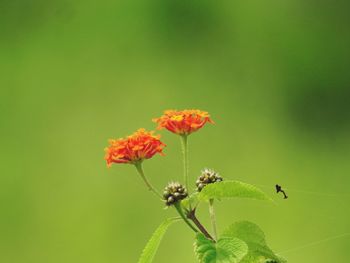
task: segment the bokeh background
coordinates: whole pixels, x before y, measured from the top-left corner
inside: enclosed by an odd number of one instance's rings
[[[198,108],[209,111],[216,124],[208,126],[190,137],[190,171],[193,182],[203,167],[215,168],[224,177],[259,185],[276,200],[277,205],[247,200],[221,201],[216,208],[220,232],[234,220],[246,219],[257,223],[264,229],[271,247],[292,262],[346,262],[350,256],[349,246],[350,240],[347,235],[322,242],[318,241],[350,232],[349,190],[350,156],[350,30],[349,1],[335,1],[254,1],[162,0],[136,1],[0,0],[0,161],[0,263],[136,262],[150,235],[164,219],[175,215],[175,211],[166,209],[147,191],[132,165],[116,165],[108,170],[103,158],[108,139],[126,135],[141,127],[155,129],[151,119],[158,116],[166,109]],[[156,187],[161,188],[170,180],[182,178],[179,137],[161,130],[163,141],[168,145],[165,158],[158,156],[145,163],[145,170]],[[182,222],[169,228],[154,262],[195,262],[192,246],[193,235]],[[288,189],[289,199],[285,200],[274,192],[276,182]],[[202,206],[199,215],[208,224],[207,207]]]

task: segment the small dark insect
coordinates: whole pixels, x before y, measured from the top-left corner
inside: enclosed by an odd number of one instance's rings
[[[287,199],[288,197],[285,192],[280,185],[276,184],[276,191],[277,193],[282,192],[284,196],[284,199]]]

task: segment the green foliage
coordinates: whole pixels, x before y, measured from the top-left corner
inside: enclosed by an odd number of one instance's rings
[[[246,221],[240,221],[233,224],[226,229],[223,234],[223,237],[230,238],[238,238],[244,241],[248,245],[249,251],[247,255],[243,259],[240,263],[255,263],[266,262],[267,260],[278,263],[282,263],[287,262],[275,254],[268,246],[266,242],[264,233],[256,224]]]
[[[268,200],[272,201],[273,200],[262,191],[258,188],[252,185],[248,184],[238,181],[225,181],[208,185],[199,193],[198,198],[200,200],[218,199],[239,197],[242,198],[249,198],[259,200]]]
[[[190,202],[192,206],[197,206],[199,202],[198,197],[198,192],[196,192],[192,194],[185,199],[184,198],[181,202],[182,206],[187,208],[188,207]]]
[[[178,218],[168,218],[158,227],[146,245],[139,259],[138,263],[150,263],[152,262],[160,243],[166,231],[170,225],[176,221],[181,220]]]
[[[225,237],[221,238],[215,243],[207,238],[202,234],[197,234],[196,239],[195,246],[195,250],[197,257],[201,263],[236,263],[240,262],[243,257],[248,253],[248,247],[246,243],[241,240],[237,238],[233,237]]]

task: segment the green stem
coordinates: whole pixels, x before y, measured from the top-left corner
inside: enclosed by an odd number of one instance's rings
[[[216,241],[217,239],[217,231],[216,220],[214,208],[213,202],[214,204],[214,199],[210,199],[209,202],[209,210],[211,222],[213,231],[213,235],[215,239]]]
[[[141,162],[137,162],[136,164],[135,162],[135,166],[138,172],[143,180],[150,191],[151,191],[157,196],[161,199],[162,199],[162,195],[154,188],[148,180],[145,175],[142,167],[142,163]]]
[[[181,206],[179,202],[178,202],[174,204],[174,206],[181,217],[185,222],[193,231],[197,233],[198,231],[191,223],[187,218],[183,211]]]
[[[183,161],[184,177],[185,186],[187,190],[188,191],[189,191],[188,174],[189,169],[188,152],[188,139],[187,141],[188,136],[186,135],[181,135],[181,141],[183,157]],[[192,209],[191,205],[191,201],[189,198],[189,206],[190,210]]]

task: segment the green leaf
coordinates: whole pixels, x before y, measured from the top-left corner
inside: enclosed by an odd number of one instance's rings
[[[243,198],[249,198],[259,200],[267,200],[272,201],[272,199],[262,191],[258,188],[252,185],[248,184],[238,181],[223,181],[225,182],[220,182],[207,185],[203,189],[198,195],[198,199],[203,201],[211,199],[215,199],[232,198],[236,197]]]
[[[158,227],[146,245],[139,259],[138,263],[150,263],[152,262],[160,243],[166,231],[171,224],[181,219],[177,218],[168,218]]]
[[[222,236],[224,237],[237,238],[241,239],[248,245],[249,251],[247,255],[243,259],[240,263],[262,263],[268,260],[278,263],[282,263],[286,262],[285,260],[275,254],[267,245],[264,233],[256,224],[246,221],[240,221],[233,224],[225,230]]]
[[[200,233],[196,235],[195,250],[198,260],[202,263],[236,263],[240,262],[243,257],[247,254],[248,248],[246,244],[241,240],[237,238],[227,237],[220,238],[216,243],[206,238],[203,234]]]
[[[191,205],[195,207],[197,206],[199,202],[198,197],[198,192],[195,192],[193,193],[188,197],[182,200],[181,203],[183,207],[188,208],[189,206],[190,201],[191,203]]]

